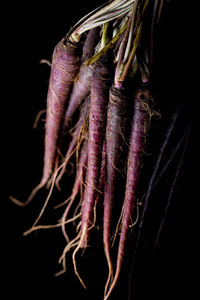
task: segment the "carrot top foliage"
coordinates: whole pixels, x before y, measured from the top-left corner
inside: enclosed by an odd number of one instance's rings
[[[107,280],[102,279],[105,284],[104,295],[102,291],[102,299],[107,300],[118,283],[123,265],[123,258],[126,254],[126,244],[130,229],[136,230],[139,222],[138,238],[135,249],[136,254],[139,241],[140,232],[146,210],[146,200],[142,213],[139,204],[144,199],[139,199],[138,187],[141,179],[141,171],[143,164],[153,116],[161,117],[156,110],[157,100],[152,91],[155,49],[158,35],[159,23],[166,5],[163,0],[152,1],[148,0],[115,0],[106,2],[77,22],[56,46],[53,53],[46,105],[46,117],[44,147],[44,160],[43,175],[41,181],[32,191],[26,202],[21,202],[11,196],[11,200],[22,206],[28,204],[34,197],[39,189],[46,187],[49,192],[40,214],[26,234],[42,228],[61,228],[66,244],[59,260],[63,268],[57,275],[66,272],[67,255],[73,248],[72,257],[74,271],[85,289],[86,285],[79,271],[76,259],[80,249],[87,248],[96,229],[102,230],[102,239],[108,270]],[[67,185],[66,200],[58,201],[56,206],[63,209],[63,216],[56,225],[38,225],[41,219],[55,187],[65,190]],[[149,181],[149,186],[145,199],[149,197],[163,154],[173,128],[170,126],[169,133],[164,142],[152,176]]]

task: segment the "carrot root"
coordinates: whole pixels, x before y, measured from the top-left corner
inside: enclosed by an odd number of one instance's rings
[[[122,211],[121,227],[120,238],[118,248],[116,268],[115,274],[113,280],[110,285],[109,289],[104,298],[104,300],[107,300],[118,281],[122,265],[127,235],[131,221],[132,213],[135,207],[135,201],[138,182],[141,164],[141,156],[144,150],[145,143],[149,124],[152,113],[150,107],[151,97],[146,89],[142,88],[136,92],[134,100],[134,110],[129,142],[129,147],[127,172],[125,194]]]

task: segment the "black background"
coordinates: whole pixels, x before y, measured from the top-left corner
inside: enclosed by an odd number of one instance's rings
[[[100,4],[100,0],[92,4],[87,1],[83,3],[58,1],[54,3],[36,2],[25,4],[13,4],[5,9],[5,30],[2,39],[2,62],[6,67],[3,73],[5,82],[1,96],[2,102],[5,106],[2,111],[2,146],[3,150],[2,161],[4,181],[2,187],[7,193],[2,198],[2,240],[1,247],[4,251],[1,257],[3,267],[2,272],[7,297],[12,296],[24,299],[29,297],[63,299],[102,299],[102,293],[107,269],[101,242],[101,234],[97,233],[96,241],[89,249],[84,257],[80,258],[80,269],[89,288],[85,291],[81,286],[73,271],[70,254],[68,258],[68,268],[66,274],[57,278],[53,275],[61,269],[57,262],[63,248],[64,240],[59,230],[39,231],[24,237],[23,232],[29,229],[39,212],[44,200],[42,191],[27,208],[19,208],[8,200],[10,193],[23,201],[40,179],[42,168],[43,152],[44,124],[41,120],[36,130],[32,128],[37,112],[45,108],[45,103],[50,67],[39,63],[41,59],[51,60],[53,49],[56,44],[70,28],[74,24],[84,15]],[[195,260],[193,252],[195,248],[194,239],[196,200],[193,180],[195,172],[195,166],[192,162],[192,143],[190,139],[183,166],[176,186],[169,213],[158,247],[153,255],[144,251],[144,257],[140,256],[140,260],[131,283],[133,299],[171,299],[175,296],[179,298],[186,294],[191,300],[194,289]],[[157,60],[155,76],[159,93],[170,102],[176,99],[185,103],[190,102],[192,107],[192,101],[188,92],[189,80],[188,42],[189,30],[187,20],[188,13],[187,9],[171,1],[163,15],[161,32],[157,50]],[[128,285],[130,266],[132,257],[130,245],[119,284],[110,299],[128,299]],[[184,109],[182,123],[183,129],[192,113],[192,109]],[[52,216],[50,221],[44,216],[43,222],[55,222],[57,217]],[[163,196],[161,187],[157,195],[158,198]]]

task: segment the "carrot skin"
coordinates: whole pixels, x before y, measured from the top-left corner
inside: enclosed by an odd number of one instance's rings
[[[104,193],[105,180],[106,166],[106,146],[105,141],[104,141],[102,149],[102,155],[101,166],[99,180],[98,192],[95,202],[98,203],[102,194]]]
[[[29,204],[32,200],[38,191],[46,185],[52,173],[55,163],[55,157],[57,148],[58,138],[61,126],[63,121],[65,105],[73,84],[73,81],[79,68],[80,60],[80,49],[79,44],[75,44],[69,41],[67,41],[63,38],[56,46],[53,53],[50,77],[47,98],[46,120],[45,129],[44,156],[43,170],[43,174],[39,184],[34,188],[26,201],[22,203],[13,197],[9,197],[13,200],[12,201],[21,206],[25,206]]]
[[[78,77],[74,84],[73,89],[69,98],[69,101],[68,106],[65,113],[64,121],[62,130],[64,134],[66,130],[66,129],[74,114],[80,105],[83,100],[89,95],[91,87],[91,83],[93,74],[93,67],[89,65],[89,66],[86,67],[82,65],[79,72]]]
[[[64,120],[63,127],[62,131],[65,132],[68,125],[75,112],[80,105],[84,98],[88,96],[90,92],[93,73],[93,65],[85,66],[85,61],[90,58],[94,51],[94,49],[98,40],[99,36],[99,28],[95,28],[90,30],[85,41],[82,52],[82,61],[79,72],[74,83],[73,88],[71,94],[69,98],[68,105],[65,114]]]
[[[95,70],[92,83],[91,90],[91,101],[90,105],[89,126],[88,153],[88,165],[86,177],[86,186],[84,192],[82,210],[81,227],[81,231],[87,233],[89,227],[93,218],[92,216],[92,212],[97,193],[101,164],[102,153],[102,149],[106,126],[106,113],[108,101],[109,93],[109,85],[107,80],[110,76],[110,71],[107,65],[107,61],[103,57],[95,63]],[[84,242],[85,244],[87,241],[87,237]]]
[[[116,269],[114,278],[106,295],[104,299],[105,300],[107,299],[118,281],[122,265],[127,235],[130,223],[131,223],[131,218],[135,204],[136,193],[141,165],[141,156],[144,149],[146,136],[147,132],[148,124],[150,120],[149,96],[148,91],[144,89],[137,91],[134,100],[134,108],[133,119],[130,133],[129,144],[129,149],[127,167],[127,173],[125,195],[122,211],[121,231],[118,249]]]
[[[120,163],[123,141],[125,125],[126,115],[126,102],[127,100],[123,94],[123,90],[116,88],[113,86],[110,90],[109,96],[109,100],[107,112],[106,140],[106,175],[104,197],[104,206],[103,229],[103,233],[104,249],[108,264],[109,268],[109,279],[112,272],[112,265],[110,255],[110,234],[111,230],[112,210],[115,195],[116,183],[117,177],[119,173]]]
[[[68,41],[66,45],[63,38],[57,45],[54,50],[48,91],[47,100],[46,128],[45,135],[44,165],[42,181],[44,186],[51,175],[54,164],[54,160],[56,153],[56,149],[60,130],[64,115],[64,111],[67,99],[71,91],[74,79],[78,71],[80,62],[80,54],[79,47],[75,45]]]
[[[109,230],[107,227],[107,222],[111,221],[111,213],[112,203],[114,199],[115,184],[118,170],[119,172],[119,162],[121,157],[120,152],[122,151],[121,147],[123,143],[123,137],[125,125],[126,105],[126,99],[122,93],[121,89],[119,89],[112,87],[110,91],[107,113],[106,141],[106,178],[105,185],[104,208],[104,227],[105,231]],[[110,217],[107,217],[107,213]]]
[[[100,27],[95,27],[89,31],[84,44],[83,46],[82,55],[82,62],[84,62],[92,56],[94,52],[94,49],[96,45],[99,40],[100,36]]]
[[[99,37],[99,28],[95,28],[90,30],[86,38],[82,51],[82,56],[81,60],[82,62],[78,73],[76,76],[71,93],[69,97],[68,104],[66,108],[64,119],[61,130],[59,138],[59,143],[58,147],[61,148],[63,143],[64,136],[68,128],[72,118],[74,114],[80,106],[82,101],[89,95],[90,91],[93,72],[93,66],[90,65],[86,67],[84,62],[91,56],[94,51],[94,49]],[[55,168],[57,168],[59,161],[58,154],[56,157]]]

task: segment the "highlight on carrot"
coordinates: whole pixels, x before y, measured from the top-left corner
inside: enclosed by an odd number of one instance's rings
[[[160,167],[163,156],[177,122],[180,111],[176,107],[171,117],[171,123],[166,132],[164,140],[159,146],[152,174],[148,180],[147,189],[143,191],[144,198],[140,199],[139,189],[142,178],[142,167],[146,160],[146,146],[151,138],[151,127],[154,122],[153,116],[159,115],[159,98],[152,91],[156,83],[153,76],[154,72],[155,50],[158,46],[155,42],[159,24],[163,17],[162,11],[167,4],[161,0],[157,0],[153,4],[148,0],[113,0],[107,2],[88,14],[75,24],[56,46],[53,53],[46,105],[46,119],[44,143],[44,160],[42,177],[40,183],[32,191],[26,202],[22,202],[10,195],[10,199],[19,206],[24,206],[30,203],[40,189],[46,186],[49,192],[41,212],[31,228],[25,232],[25,235],[39,229],[61,228],[65,243],[59,261],[63,268],[56,276],[66,272],[67,255],[71,251],[74,271],[84,288],[86,288],[85,281],[80,274],[76,258],[81,248],[86,250],[91,239],[91,235],[97,228],[102,231],[102,241],[107,273],[107,277],[102,279],[105,285],[102,295],[102,299],[107,300],[110,296],[118,283],[126,254],[126,246],[130,229],[136,230],[136,241],[134,245],[135,259],[146,211],[149,207],[149,198],[155,186],[162,176],[185,137],[184,135],[177,145],[177,149],[162,169]],[[47,210],[47,205],[51,198],[54,186],[66,193],[66,197],[57,203],[54,213],[63,209],[62,216],[57,224],[46,225],[38,224]],[[184,147],[177,172],[173,180],[165,211],[167,212],[172,193],[174,188],[186,149]],[[137,205],[141,201],[143,205],[141,216]],[[73,226],[73,230],[68,232],[66,227],[69,223]],[[165,217],[157,233],[159,237]],[[137,214],[136,222],[132,221]]]

